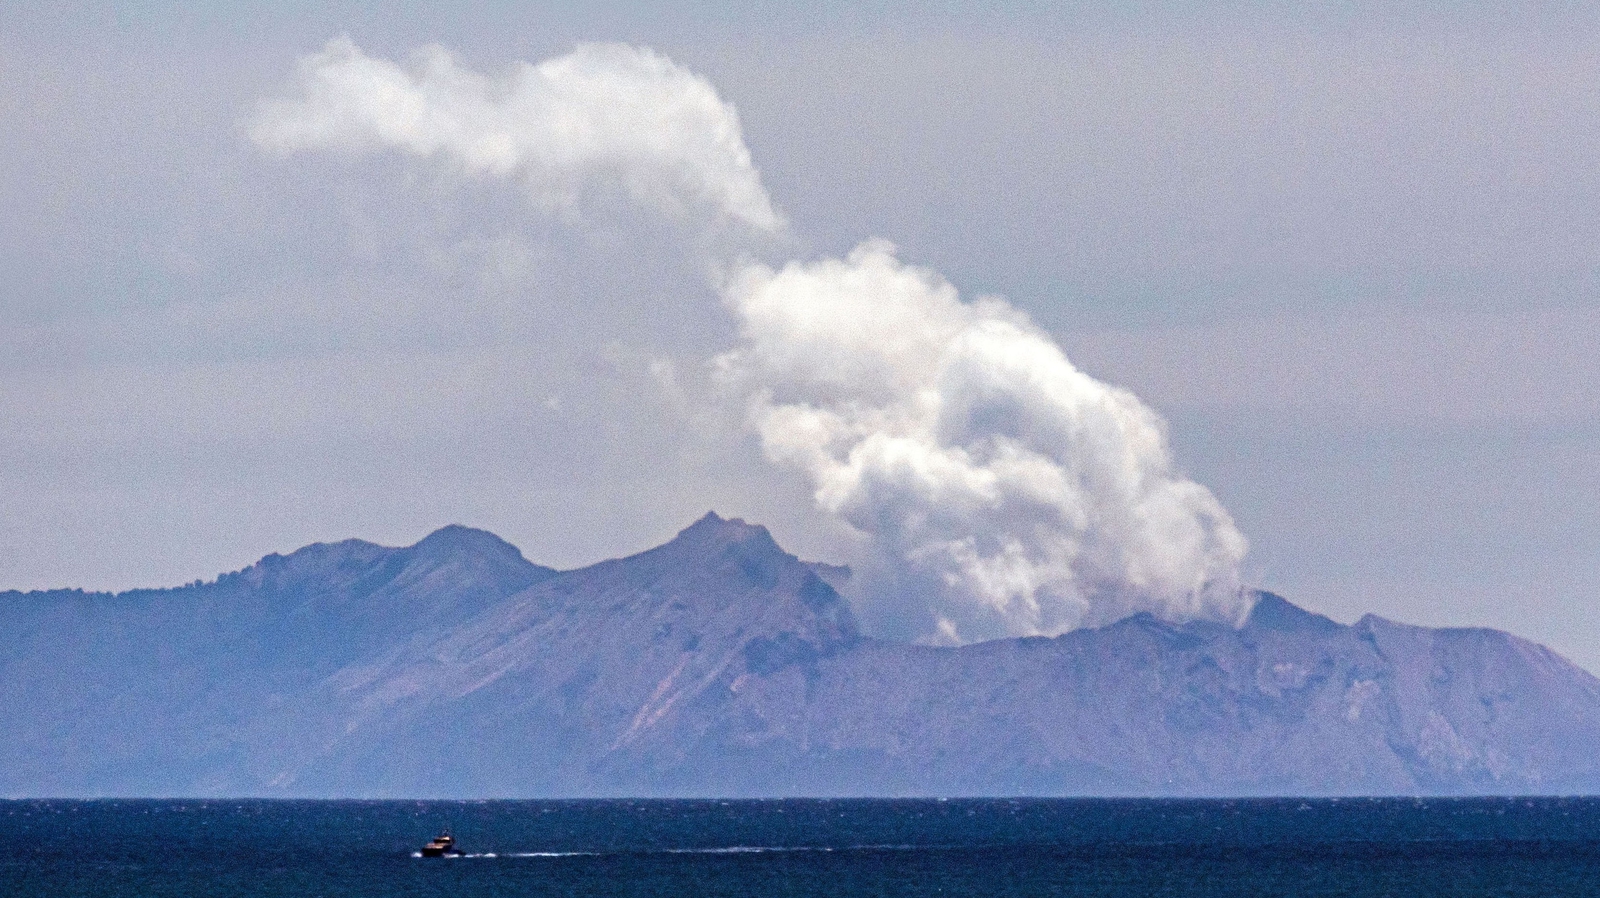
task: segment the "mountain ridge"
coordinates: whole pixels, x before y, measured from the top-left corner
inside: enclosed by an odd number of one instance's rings
[[[764,527],[709,513],[655,549],[565,572],[537,566],[494,534],[453,525],[399,549],[354,540],[310,545],[205,583],[108,595],[67,591],[0,593],[0,725],[17,736],[0,744],[0,795],[559,796],[650,795],[1261,794],[1436,794],[1600,791],[1600,681],[1544,647],[1492,629],[1411,627],[1371,615],[1347,626],[1262,591],[1244,624],[1170,623],[1146,614],[1059,635],[934,648],[863,636],[851,608],[828,580],[848,573],[786,553]]]

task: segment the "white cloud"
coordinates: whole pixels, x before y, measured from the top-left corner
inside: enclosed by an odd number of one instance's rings
[[[347,38],[339,38],[299,62],[296,97],[263,102],[249,132],[259,145],[283,153],[319,148],[358,152],[393,148],[419,156],[444,158],[470,174],[520,177],[536,203],[548,209],[570,208],[587,189],[602,183],[620,186],[636,200],[676,212],[698,206],[766,232],[783,227],[752,164],[736,114],[707,81],[650,50],[615,44],[582,44],[571,53],[536,65],[520,64],[496,79],[465,70],[441,47],[420,49],[409,71],[390,61],[367,56]]]
[[[862,585],[868,618],[926,640],[949,641],[1062,632],[1147,610],[1165,618],[1238,620],[1250,605],[1239,589],[1238,568],[1247,543],[1211,492],[1176,473],[1160,418],[1130,393],[1098,382],[1075,368],[1051,339],[1000,299],[963,302],[954,288],[933,272],[902,264],[886,242],[863,243],[847,259],[744,268],[727,287],[727,299],[742,323],[742,346],[718,359],[724,379],[751,397],[751,420],[771,461],[805,472],[820,507],[872,538],[877,556]]]

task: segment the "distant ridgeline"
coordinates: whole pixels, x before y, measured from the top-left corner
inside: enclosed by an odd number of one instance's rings
[[[1347,627],[1263,593],[1246,626],[1170,625],[1145,615],[1055,638],[1008,639],[949,649],[865,639],[833,586],[842,570],[803,562],[779,548],[764,528],[708,515],[659,549],[565,573],[529,564],[516,548],[485,532],[450,526],[405,549],[354,541],[314,545],[203,584],[109,595],[68,590],[0,595],[0,796],[368,796],[1189,795],[1600,792],[1600,681],[1542,647],[1492,629],[1420,629],[1369,616]]]

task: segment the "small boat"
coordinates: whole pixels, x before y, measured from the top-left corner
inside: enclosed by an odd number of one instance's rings
[[[446,832],[436,837],[423,846],[421,853],[423,857],[460,857],[462,853],[457,847],[453,836]]]

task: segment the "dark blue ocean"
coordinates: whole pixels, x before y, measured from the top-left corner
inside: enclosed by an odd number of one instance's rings
[[[0,802],[0,896],[522,896],[1378,896],[1600,896],[1600,799],[1086,800],[919,800],[326,802],[137,800]],[[416,848],[448,826],[468,856],[443,860],[415,857]]]

